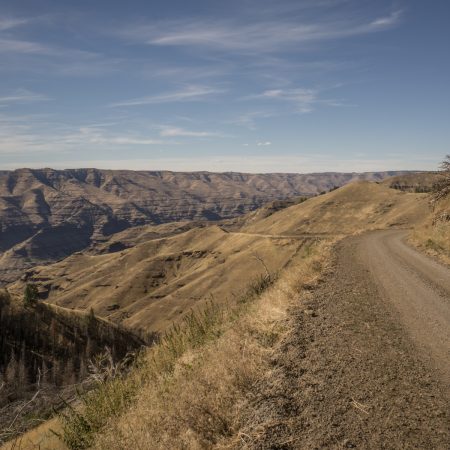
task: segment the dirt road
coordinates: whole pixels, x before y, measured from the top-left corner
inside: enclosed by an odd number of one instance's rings
[[[273,370],[257,389],[257,393],[245,432],[254,439],[254,449],[334,449],[347,448],[374,449],[448,449],[450,445],[450,394],[449,390],[450,368],[450,270],[412,249],[404,241],[405,231],[388,230],[346,239],[338,245],[333,268],[319,288],[304,297],[292,312],[291,324],[292,330],[281,344],[273,360]]]
[[[437,369],[448,389],[450,389],[450,269],[411,248],[404,241],[407,233],[400,231],[395,232],[388,231],[369,234],[361,241],[361,247],[365,264],[370,270],[384,299],[394,307],[399,314],[399,319],[429,362],[430,367]]]

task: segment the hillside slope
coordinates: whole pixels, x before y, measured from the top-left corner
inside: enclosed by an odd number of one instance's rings
[[[420,248],[431,255],[438,258],[443,262],[450,266],[450,197],[446,197],[435,204],[432,213],[425,222],[415,229],[411,237],[411,241]]]
[[[12,172],[0,171],[0,253],[0,285],[17,279],[22,270],[37,264],[55,261],[84,249],[96,240],[134,226],[189,220],[214,220],[235,217],[255,209],[269,201],[303,195],[310,196],[357,179],[379,180],[397,172],[358,174],[354,173],[302,174],[259,174],[224,173],[220,174],[203,172],[196,173],[120,171],[89,169],[60,170],[44,169],[21,169]]]
[[[11,292],[21,292],[26,281],[39,285],[42,297],[48,301],[68,308],[83,309],[93,308],[97,314],[130,327],[160,332],[188,311],[212,298],[222,301],[231,299],[251,281],[268,270],[272,273],[279,271],[297,254],[300,248],[322,238],[355,233],[369,229],[410,226],[425,219],[429,212],[426,195],[401,192],[376,183],[358,182],[278,211],[264,208],[258,213],[251,213],[235,223],[195,227],[164,238],[155,235],[153,226],[125,231],[86,252],[77,253],[55,264],[35,267],[27,272],[23,279],[10,286]]]
[[[26,281],[37,284],[46,300],[68,308],[85,309],[94,308],[96,313],[111,320],[122,322],[129,327],[157,331],[161,331],[192,308],[214,298],[221,301],[231,300],[255,278],[265,273],[264,263],[272,274],[281,269],[296,253],[306,240],[294,238],[273,238],[229,233],[212,224],[202,228],[196,228],[171,237],[148,240],[124,251],[95,255],[82,253],[73,255],[58,263],[48,266],[42,266],[31,269],[26,276]],[[11,292],[20,292],[23,288],[24,280],[10,287]]]
[[[271,399],[277,391],[263,391],[265,384],[283,372],[272,363],[280,352],[279,344],[290,335],[294,321],[303,316],[313,325],[320,320],[311,300],[317,286],[325,286],[323,268],[329,264],[331,243],[346,235],[381,228],[406,228],[425,223],[431,216],[426,195],[391,189],[383,184],[358,182],[305,201],[276,203],[220,225],[185,223],[138,227],[120,232],[57,263],[30,269],[22,280],[9,286],[11,292],[19,294],[27,282],[36,284],[48,302],[86,311],[93,306],[96,313],[133,329],[161,332],[174,323],[182,324],[148,352],[148,363],[131,374],[130,384],[106,385],[108,394],[122,398],[124,389],[130,389],[134,396],[122,406],[121,412],[101,409],[95,394],[86,404],[96,429],[80,433],[76,416],[71,423],[77,441],[96,438],[97,448],[127,448],[131,438],[145,449],[148,442],[157,442],[154,448],[165,448],[177,442],[178,447],[197,448],[223,443],[231,449],[244,444],[251,449],[251,443],[264,436],[272,436],[273,421],[264,422],[273,413]],[[259,299],[242,304],[243,293],[254,279],[266,274],[266,269],[272,273],[279,272],[280,276]],[[227,304],[215,317],[215,309],[202,308],[211,297],[216,305]],[[260,427],[255,432],[255,404],[268,431]],[[187,313],[192,308],[207,312],[195,320]],[[339,330],[346,331],[347,316],[339,319]],[[292,361],[304,361],[301,351]],[[160,377],[161,366],[169,371]],[[335,328],[328,328],[331,337],[336,333]],[[105,434],[94,434],[106,426]],[[195,348],[205,343],[207,349]],[[262,391],[264,399],[257,398]]]
[[[329,233],[348,234],[364,230],[398,226],[411,226],[424,220],[429,214],[428,200],[424,194],[407,193],[392,189],[382,184],[363,182],[356,182],[343,187],[328,194],[313,198],[299,205],[292,206],[254,223],[248,223],[242,227],[242,231],[254,233],[300,234],[304,233],[325,234]]]

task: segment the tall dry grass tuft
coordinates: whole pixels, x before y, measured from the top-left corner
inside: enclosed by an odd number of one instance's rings
[[[411,233],[410,239],[412,243],[431,255],[438,258],[443,262],[450,265],[450,222],[438,222],[434,224],[427,224],[417,228]]]
[[[411,242],[423,250],[439,259],[443,262],[450,265],[450,155],[447,155],[445,160],[441,163],[441,170],[438,178],[433,187],[433,192],[430,197],[430,201],[433,211],[433,216],[431,220],[414,229],[410,238]]]
[[[410,236],[410,241],[422,250],[439,259],[443,262],[450,265],[450,196],[447,195],[437,201],[435,196],[432,198],[433,212],[430,218],[425,222],[415,227]],[[446,176],[450,179],[450,174]]]

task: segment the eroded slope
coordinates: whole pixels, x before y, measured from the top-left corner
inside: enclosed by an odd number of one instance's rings
[[[255,278],[265,273],[266,269],[273,273],[283,268],[302,246],[322,237],[349,234],[372,228],[405,227],[423,220],[429,213],[426,197],[422,194],[406,193],[373,183],[356,183],[282,210],[258,215],[250,214],[238,224],[218,226],[213,225],[190,228],[189,224],[176,228],[165,226],[161,228],[146,227],[122,232],[86,252],[75,254],[58,263],[29,270],[22,280],[10,287],[13,292],[21,293],[25,282],[36,283],[46,301],[70,308],[79,309],[94,308],[96,313],[130,327],[156,331],[161,331],[192,308],[213,298],[219,301],[231,300]],[[164,236],[164,232],[177,234]]]
[[[118,252],[98,255],[75,254],[56,264],[38,267],[29,272],[26,281],[38,284],[43,298],[50,302],[69,308],[81,309],[94,308],[96,313],[131,327],[157,331],[161,330],[195,306],[214,298],[219,301],[233,300],[233,295],[238,295],[253,279],[265,273],[265,264],[270,272],[274,273],[285,265],[304,243],[303,239],[291,238],[263,238],[256,236],[228,233],[215,225],[202,228],[196,228],[171,237],[150,240],[138,244],[132,248]],[[19,294],[25,284],[21,280],[9,289]]]
[[[86,248],[92,243],[109,235],[134,226],[189,220],[216,220],[234,217],[251,211],[272,200],[289,198],[300,195],[313,195],[356,179],[380,180],[393,173],[341,174],[337,173],[319,174],[271,174],[209,173],[205,172],[181,173],[162,171],[147,172],[141,171],[117,171],[90,169],[56,170],[48,169],[21,169],[10,172],[0,172],[0,253],[0,285],[16,280],[23,270],[34,265],[55,261]]]

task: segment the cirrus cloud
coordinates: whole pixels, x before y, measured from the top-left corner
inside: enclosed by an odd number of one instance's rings
[[[182,128],[166,126],[163,126],[160,132],[160,136],[165,137],[196,137],[200,138],[211,137],[217,137],[221,135],[215,132],[203,131],[197,131],[187,130]]]
[[[326,21],[306,22],[294,22],[289,19],[277,20],[263,20],[256,22],[246,23],[230,20],[195,20],[167,21],[156,24],[152,23],[147,25],[135,26],[122,30],[120,35],[154,46],[174,46],[208,48],[214,50],[248,53],[266,53],[284,49],[288,47],[301,45],[305,46],[315,42],[339,39],[381,31],[395,26],[400,20],[403,13],[400,9],[387,15],[369,19],[346,17]]]
[[[152,96],[146,96],[123,101],[113,103],[108,106],[113,107],[125,107],[140,106],[152,104],[167,103],[177,102],[196,101],[204,99],[213,95],[223,93],[225,90],[207,86],[190,85],[180,90],[159,94]]]

